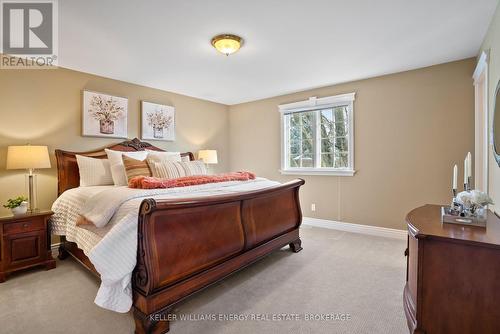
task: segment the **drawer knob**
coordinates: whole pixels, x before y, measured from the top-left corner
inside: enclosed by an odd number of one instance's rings
[[[23,226],[25,228],[29,227],[29,224],[28,223],[24,223]]]

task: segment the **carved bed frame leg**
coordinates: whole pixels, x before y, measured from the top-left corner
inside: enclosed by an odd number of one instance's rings
[[[133,311],[135,324],[135,334],[163,334],[169,332],[169,324],[170,320],[169,315],[171,309],[169,308],[147,315],[143,313],[139,310],[134,307]]]
[[[69,255],[69,254],[65,248],[65,244],[66,240],[65,236],[61,236],[60,243],[58,250],[58,258],[59,260],[63,260],[67,258]]]
[[[291,250],[295,253],[296,253],[300,252],[303,248],[301,246],[301,239],[299,238],[289,244]]]

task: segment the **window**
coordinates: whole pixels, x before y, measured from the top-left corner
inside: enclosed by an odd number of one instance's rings
[[[474,174],[475,178],[474,183],[475,188],[485,192],[488,190],[488,152],[489,150],[488,135],[488,53],[483,51],[480,56],[475,70],[473,75],[475,91],[475,153],[474,162],[475,160]]]
[[[312,98],[308,100],[279,106],[282,119],[282,160],[281,173],[286,174],[311,174],[334,175],[346,175],[350,176],[354,175],[353,156],[353,138],[353,104],[355,93],[322,98]]]

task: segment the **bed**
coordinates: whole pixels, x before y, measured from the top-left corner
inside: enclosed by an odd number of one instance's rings
[[[256,261],[274,251],[288,245],[294,253],[302,250],[299,229],[302,217],[299,199],[299,189],[305,182],[299,179],[282,184],[274,183],[260,179],[246,188],[230,184],[214,193],[209,188],[178,194],[174,191],[167,196],[156,193],[150,196],[135,198],[138,213],[126,217],[135,223],[136,232],[135,247],[126,248],[135,253],[131,277],[131,302],[137,333],[165,333],[169,331],[168,314],[176,303]],[[79,176],[76,154],[96,158],[107,158],[103,148],[92,152],[70,152],[56,149],[58,176],[58,194],[66,196],[79,187]],[[98,271],[92,261],[91,247],[63,229],[55,233],[61,235],[59,258],[64,259],[70,255],[92,272],[99,276],[103,266]],[[121,151],[162,150],[135,138],[106,148]],[[78,231],[90,235],[99,235],[100,231],[78,227]],[[194,160],[193,154],[189,152],[181,154],[185,159]],[[90,190],[105,193],[116,191],[107,189]],[[106,278],[103,273],[101,280],[102,287]]]

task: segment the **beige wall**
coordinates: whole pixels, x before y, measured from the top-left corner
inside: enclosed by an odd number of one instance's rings
[[[0,71],[0,203],[4,203],[7,198],[24,193],[24,179],[22,171],[5,171],[6,146],[28,143],[48,145],[52,153],[55,148],[80,151],[93,149],[114,143],[121,140],[81,137],[81,90],[86,89],[127,97],[129,101],[129,138],[140,136],[140,99],[176,106],[176,142],[153,142],[166,150],[195,151],[201,148],[213,148],[219,151],[220,162],[215,171],[249,169],[264,177],[285,181],[294,177],[280,175],[280,127],[277,105],[306,99],[311,96],[320,97],[355,91],[355,167],[358,173],[353,177],[305,176],[306,184],[302,190],[302,203],[305,216],[402,229],[405,213],[413,207],[426,203],[444,203],[448,201],[452,164],[461,162],[466,151],[473,151],[473,94],[471,74],[474,68],[474,58],[457,62],[287,95],[228,107],[223,105],[70,70]],[[56,195],[56,170],[41,170],[39,179],[40,207],[49,208]],[[316,203],[316,212],[310,212],[310,203]],[[8,214],[7,210],[0,208],[0,214]]]
[[[488,70],[489,82],[488,86],[489,92],[488,96],[489,110],[489,116],[490,132],[493,118],[493,112],[495,100],[494,95],[497,84],[500,79],[500,6],[498,6],[494,17],[480,51],[489,51],[489,66]],[[489,147],[488,182],[488,192],[496,204],[492,206],[495,211],[500,212],[500,169],[493,156],[492,151],[492,146]]]
[[[307,99],[312,96],[323,97],[342,93],[357,92],[354,105],[355,131],[355,168],[358,172],[352,177],[316,176],[305,176],[306,184],[300,192],[304,216],[362,224],[402,229],[405,215],[411,209],[426,203],[446,203],[450,200],[452,167],[456,163],[460,166],[467,151],[474,151],[474,112],[472,75],[474,68],[475,58],[421,69],[338,85],[231,106],[229,115],[230,125],[230,170],[250,169],[259,175],[282,181],[290,180],[294,176],[282,176],[278,171],[280,167],[280,119],[278,105]],[[316,212],[311,212],[311,203],[316,203]]]
[[[120,139],[81,137],[81,102],[82,90],[87,89],[129,98],[128,127],[129,138],[140,137],[140,101],[144,100],[176,106],[176,140],[172,142],[150,141],[156,146],[173,151],[196,151],[202,148],[218,149],[220,163],[216,166],[215,171],[226,171],[228,167],[228,106],[163,91],[65,69],[56,70],[0,70],[0,203],[5,203],[7,199],[24,193],[24,177],[22,171],[5,171],[6,149],[7,145],[22,145],[26,143],[48,145],[52,155],[52,166],[55,167],[54,148],[80,151],[96,149],[122,140]],[[56,197],[57,187],[56,169],[39,170],[39,208],[49,208]],[[0,206],[0,216],[10,212]]]

